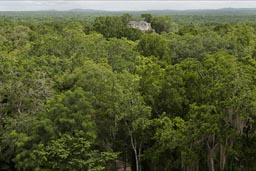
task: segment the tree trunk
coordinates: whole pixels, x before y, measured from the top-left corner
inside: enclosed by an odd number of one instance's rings
[[[216,147],[212,147],[210,146],[208,141],[206,141],[207,146],[208,150],[208,165],[209,171],[215,171],[214,162],[214,157],[213,159],[214,152],[214,148]],[[214,145],[214,140],[213,143]]]
[[[0,111],[0,129],[4,128],[3,127],[2,120],[2,113]]]
[[[139,149],[138,158],[138,163],[139,171],[141,171],[141,157],[142,147],[142,143],[140,143],[139,147],[138,151]]]
[[[136,167],[136,171],[140,171],[140,162],[139,164],[140,160],[139,155],[137,151],[137,145],[136,140],[134,140],[132,133],[130,133],[130,137],[132,148],[134,152],[135,160]]]
[[[139,161],[137,153],[137,152],[136,148],[134,151],[135,157],[136,167],[136,171],[139,171]]]
[[[226,148],[228,141],[228,139],[226,139],[226,141],[224,145],[222,144],[220,144],[220,171],[224,171],[225,169],[227,155],[226,154]]]
[[[208,165],[209,171],[215,171],[214,166],[214,162],[212,149],[208,150]]]

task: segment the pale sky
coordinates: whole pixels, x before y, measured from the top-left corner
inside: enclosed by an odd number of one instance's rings
[[[133,1],[129,1],[125,0],[121,1],[106,1],[108,0],[102,1],[85,1],[81,0],[74,1],[64,0],[60,1],[50,0],[46,1],[38,0],[32,0],[28,1],[20,0],[19,1],[11,0],[8,1],[0,0],[0,11],[26,11],[49,10],[63,10],[78,9],[76,8],[83,9],[93,9],[100,10],[117,11],[121,11],[126,10],[124,11],[139,10],[157,10],[170,9],[175,10],[198,9],[207,9],[230,8],[256,8],[256,1],[245,1],[235,0],[231,1],[223,0],[211,1],[207,0],[195,1],[191,0],[181,1],[174,1],[176,0],[168,1],[139,1],[141,0]]]

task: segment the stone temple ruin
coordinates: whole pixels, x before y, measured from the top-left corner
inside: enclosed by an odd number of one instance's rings
[[[127,25],[129,25],[127,26],[133,28],[138,29],[144,32],[152,30],[151,23],[150,23],[143,21],[129,21]]]

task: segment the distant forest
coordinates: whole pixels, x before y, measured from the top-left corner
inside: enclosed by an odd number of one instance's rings
[[[65,12],[52,11],[30,12],[0,12],[0,171],[7,171],[205,171],[256,171],[256,9],[226,9],[207,11],[162,11],[124,12],[84,11],[78,9]],[[129,21],[143,21],[150,24],[152,28],[145,31],[128,26]]]

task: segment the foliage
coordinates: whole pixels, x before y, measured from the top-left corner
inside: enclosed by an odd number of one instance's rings
[[[127,166],[131,164],[132,170],[138,171],[175,170],[192,171],[205,170],[214,171],[255,170],[256,154],[255,132],[256,94],[256,77],[255,24],[250,15],[222,15],[179,15],[167,16],[150,14],[134,15],[116,13],[106,16],[58,13],[44,13],[36,14],[28,12],[22,16],[15,16],[20,13],[9,13],[0,17],[0,170],[13,171],[33,170],[38,171],[65,170],[109,171],[116,170],[115,162],[124,162]],[[142,19],[151,23],[154,31],[145,33],[127,26],[128,22]]]

